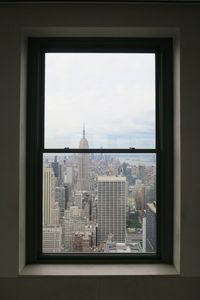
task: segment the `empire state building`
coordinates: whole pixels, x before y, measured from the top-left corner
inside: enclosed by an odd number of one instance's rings
[[[78,163],[78,189],[82,191],[88,191],[89,189],[89,154],[87,153],[81,153],[79,154]],[[83,136],[81,140],[80,139],[79,149],[89,149],[89,145],[87,140],[85,136],[85,126],[83,126]]]

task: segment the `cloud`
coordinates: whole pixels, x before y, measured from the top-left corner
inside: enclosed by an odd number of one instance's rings
[[[155,139],[154,133],[155,131],[155,54],[122,54],[66,53],[51,53],[46,55],[45,110],[45,144],[47,148],[79,147],[78,146],[82,133],[83,120],[86,124],[86,134],[91,147],[116,147],[124,148],[132,146],[139,148],[154,147]]]

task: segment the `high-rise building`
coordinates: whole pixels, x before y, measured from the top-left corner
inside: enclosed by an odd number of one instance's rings
[[[137,179],[134,186],[133,190],[133,194],[135,199],[136,208],[138,212],[139,211],[142,214],[144,210],[145,206],[145,187],[141,180]]]
[[[59,164],[57,160],[57,156],[54,157],[54,162],[51,163],[51,165],[53,169],[55,177],[58,178],[59,176]]]
[[[43,252],[46,253],[60,253],[62,250],[62,243],[61,245],[62,237],[62,230],[61,225],[43,225]]]
[[[55,201],[55,178],[53,168],[49,166],[45,166],[43,172],[43,225],[52,225],[59,224],[59,205],[58,201]]]
[[[52,220],[53,216],[52,215],[52,209],[54,208],[55,198],[55,181],[54,172],[52,167],[44,167],[43,174],[43,223],[44,225],[48,225],[54,223],[54,220]]]
[[[70,184],[72,187],[73,179],[73,170],[72,166],[67,166],[64,174],[64,184]]]
[[[60,213],[60,217],[63,217],[64,216],[64,212],[66,208],[65,197],[65,189],[62,185],[61,187],[56,187],[55,192],[55,200],[58,202],[59,206]]]
[[[87,153],[80,153],[78,159],[78,190],[84,191],[88,191],[89,189],[89,154]],[[89,149],[89,145],[87,140],[85,136],[85,126],[83,126],[83,136],[81,140],[79,145],[79,149]]]
[[[147,203],[146,208],[146,251],[149,252],[156,252],[156,203],[155,201],[152,203]]]
[[[127,188],[126,177],[118,176],[120,177],[114,176],[99,176],[97,182],[98,182],[97,193],[97,199],[98,204],[97,211],[97,221],[98,225],[97,236],[97,240],[98,246],[102,242],[107,240],[109,235],[113,235],[113,242],[125,242],[126,234],[126,210]]]
[[[71,205],[72,207],[72,201],[73,203],[72,198],[72,189],[70,185],[69,184],[65,184],[64,186],[65,192],[65,209],[68,209]]]

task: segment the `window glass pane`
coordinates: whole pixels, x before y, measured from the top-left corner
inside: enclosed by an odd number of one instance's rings
[[[43,253],[137,253],[156,253],[156,248],[156,154],[105,154],[90,153],[68,154],[44,154],[43,159]]]
[[[67,147],[74,148],[78,148],[82,133],[83,124],[85,123],[86,135],[90,148],[127,148],[131,147],[140,148],[155,148],[155,53],[46,53],[45,58],[45,148],[62,148]]]

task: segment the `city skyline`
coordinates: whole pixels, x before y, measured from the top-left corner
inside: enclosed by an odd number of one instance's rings
[[[134,161],[138,154],[125,153],[119,158],[117,154],[105,153],[76,153],[76,155],[63,156],[60,154],[44,154],[43,181],[43,253],[83,253],[137,253],[156,252],[156,169],[155,154],[145,154],[138,156],[138,160]],[[84,124],[83,126],[82,137],[79,143],[79,149],[90,149]],[[141,159],[141,157],[149,156],[147,160]]]

